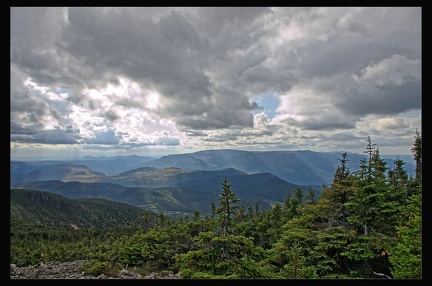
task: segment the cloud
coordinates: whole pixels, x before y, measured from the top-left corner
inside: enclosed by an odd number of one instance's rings
[[[111,145],[115,145],[119,144],[121,137],[121,136],[116,135],[114,131],[112,130],[106,130],[108,131],[96,132],[94,137],[92,138],[87,139],[87,144],[98,144]]]
[[[78,134],[69,132],[66,130],[60,130],[56,129],[52,130],[41,131],[33,133],[19,132],[11,134],[11,141],[15,142],[24,143],[32,143],[55,144],[78,144],[80,139]]]
[[[413,134],[421,125],[421,54],[421,27],[422,9],[417,7],[84,7],[11,7],[11,93],[11,143],[30,143],[61,142],[80,145],[84,148],[121,148],[132,151],[147,146],[189,148],[219,148],[227,146],[265,148],[259,146],[319,148],[343,146],[347,142],[330,139],[346,132],[352,132],[353,141],[369,133],[382,138],[385,127],[391,130],[384,136],[404,136],[404,142],[412,141]],[[378,119],[380,128],[373,126],[373,118]],[[397,126],[405,131],[397,134]],[[394,142],[383,138],[381,142]]]
[[[387,86],[401,86],[406,83],[412,81],[421,81],[421,60],[410,60],[405,56],[401,56],[396,54],[387,59],[384,59],[377,63],[373,63],[362,70],[360,76],[353,75],[354,79],[362,83],[380,87]]]

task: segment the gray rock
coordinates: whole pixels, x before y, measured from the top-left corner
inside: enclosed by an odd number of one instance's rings
[[[174,274],[170,271],[166,271],[159,273],[152,273],[144,277],[137,273],[124,269],[120,273],[117,277],[110,277],[104,274],[97,276],[86,275],[85,273],[79,271],[80,268],[87,260],[76,260],[78,261],[66,262],[61,262],[53,261],[32,266],[18,267],[14,264],[10,264],[10,278],[13,279],[179,279],[179,274]]]

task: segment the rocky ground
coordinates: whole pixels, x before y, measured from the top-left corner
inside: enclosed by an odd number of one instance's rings
[[[179,279],[179,275],[171,272],[155,273],[145,276],[123,269],[117,277],[109,277],[103,274],[99,276],[94,276],[86,275],[78,270],[86,260],[77,260],[79,261],[65,262],[50,262],[33,266],[19,267],[13,264],[10,265],[10,278],[13,279]]]

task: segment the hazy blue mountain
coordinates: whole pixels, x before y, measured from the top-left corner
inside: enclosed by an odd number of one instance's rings
[[[72,199],[83,198],[101,198],[129,204],[140,207],[150,211],[161,211],[167,214],[185,214],[192,215],[195,210],[199,210],[201,214],[210,214],[212,203],[218,204],[217,200],[221,191],[223,179],[227,177],[232,189],[240,199],[245,208],[258,202],[262,209],[269,209],[276,203],[283,203],[289,192],[292,196],[294,190],[298,187],[306,192],[309,187],[296,185],[285,181],[269,173],[257,174],[248,174],[231,168],[217,171],[186,171],[178,168],[156,169],[150,169],[140,168],[140,176],[145,176],[146,171],[153,179],[153,187],[129,187],[117,184],[100,182],[94,183],[49,181],[36,181],[17,185],[13,188],[47,191]],[[320,195],[319,186],[311,187]],[[133,176],[134,172],[128,174]]]
[[[148,161],[140,166],[160,168],[176,167],[184,169],[209,170],[217,170],[229,168],[233,168],[250,174],[255,173],[262,173],[269,172],[289,182],[300,185],[316,185],[329,184],[332,182],[334,174],[341,158],[343,152],[315,152],[306,150],[302,151],[264,151],[260,152],[254,151],[226,150],[209,150],[192,153],[171,155]],[[388,167],[392,167],[394,160],[398,157],[406,162],[405,167],[409,175],[413,175],[415,166],[411,156],[381,156],[384,161],[388,163]],[[348,167],[352,172],[358,170],[362,159],[366,158],[366,154],[348,153]],[[199,159],[199,161],[195,161],[191,158]]]
[[[155,159],[155,157],[147,156],[142,156],[133,155],[129,156],[125,156],[105,157],[94,157],[86,156],[81,160],[72,160],[68,162],[75,164],[82,164],[87,166],[93,170],[104,173],[104,174],[109,176],[124,172],[133,169],[137,168],[143,163]]]
[[[253,205],[258,201],[263,208],[270,208],[273,204],[283,202],[287,194],[298,187],[305,192],[310,188],[320,196],[323,184],[331,184],[342,152],[282,151],[257,152],[233,150],[209,150],[192,153],[171,155],[143,162],[138,156],[129,158],[85,157],[73,164],[68,161],[25,162],[17,161],[11,162],[11,187],[48,191],[70,198],[100,198],[130,204],[154,211],[161,211],[167,214],[192,214],[196,208],[202,213],[208,214],[211,203],[216,203],[221,190],[221,184],[226,176],[231,184],[232,189],[241,200],[243,206]],[[381,156],[391,169],[396,158],[404,160],[406,169],[409,175],[413,175],[415,166],[412,156]],[[129,162],[117,170],[125,168],[123,172],[110,175],[92,169],[87,165],[101,166],[121,162]],[[358,170],[362,159],[366,158],[365,154],[348,153],[348,167],[351,172]],[[126,165],[132,166],[140,161],[139,165],[126,170]],[[112,172],[115,168],[104,167]]]
[[[131,155],[129,156],[119,156],[109,157],[103,156],[99,157],[85,156],[80,159],[70,160],[53,160],[31,161],[17,161],[15,160],[11,161],[11,173],[15,174],[22,173],[27,173],[43,166],[50,166],[66,164],[84,165],[95,171],[104,173],[106,175],[113,175],[127,171],[138,167],[145,162],[158,158],[153,156],[143,156]]]
[[[198,170],[205,169],[209,169],[208,164],[202,160],[190,154],[170,154],[172,155],[162,156],[161,158],[148,161],[140,165],[140,167],[150,167],[161,168],[174,167],[184,169]]]
[[[40,167],[38,166],[36,166],[26,162],[18,161],[11,161],[10,164],[10,170],[11,174],[24,174],[29,173],[34,170]]]
[[[212,171],[233,168],[250,174],[268,172],[286,181],[299,185],[319,185],[331,183],[340,159],[343,152],[285,151],[270,151],[262,152],[231,150],[207,150],[193,153],[168,155],[156,159],[149,157],[134,156],[104,157],[84,157],[80,160],[72,161],[45,161],[37,162],[11,161],[11,181],[12,185],[18,182],[26,182],[44,179],[66,180],[59,176],[53,177],[39,174],[42,170],[36,171],[36,166],[56,166],[66,163],[87,166],[94,171],[105,173],[106,178],[93,179],[93,181],[100,181],[111,182],[129,186],[163,186],[163,182],[156,184],[157,179],[161,181],[161,177],[151,178],[151,173],[142,173],[143,168],[153,168],[157,169],[172,168],[179,168],[183,170],[203,170]],[[409,175],[414,175],[415,164],[411,155],[402,155],[400,156],[382,156],[388,167],[393,167],[393,163],[396,158],[404,160],[406,169]],[[362,159],[366,158],[366,154],[348,153],[348,167],[351,172],[358,170]],[[132,178],[128,172],[135,173]]]
[[[104,177],[100,181],[113,183],[122,185],[130,187],[158,187],[175,186],[173,177],[178,174],[191,172],[192,171],[173,167],[159,169],[152,167],[142,167],[140,168],[131,170],[114,176]]]
[[[92,170],[88,167],[84,165],[62,164],[57,165],[53,165],[43,166],[36,169],[30,172],[25,174],[13,175],[11,173],[11,185],[28,182],[35,181],[51,180],[72,181],[90,182],[99,181],[101,177],[106,176],[100,172],[96,172]]]
[[[195,152],[190,154],[190,155],[203,161],[208,165],[208,170],[211,170],[234,167],[227,163],[229,160],[241,154],[248,153],[248,151],[233,150],[227,149],[229,150],[208,150]]]
[[[25,189],[42,191],[46,191],[60,195],[70,199],[85,198],[101,198],[119,202],[123,202],[121,198],[117,198],[121,196],[121,192],[128,188],[122,185],[107,183],[88,183],[72,181],[70,182],[64,182],[56,180],[48,180],[44,181],[35,181],[16,185],[14,188],[17,189]]]

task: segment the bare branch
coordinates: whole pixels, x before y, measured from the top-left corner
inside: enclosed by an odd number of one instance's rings
[[[373,271],[374,274],[379,276],[383,276],[387,278],[388,279],[393,279],[391,277],[385,274],[381,273],[377,273]]]

